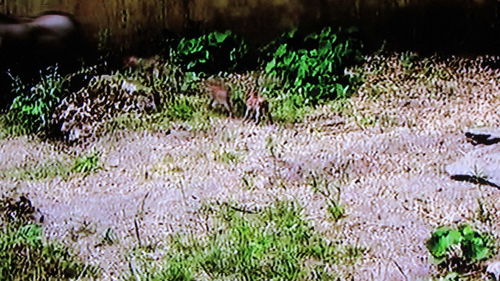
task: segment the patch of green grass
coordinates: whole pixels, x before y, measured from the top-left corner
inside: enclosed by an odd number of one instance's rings
[[[281,99],[274,99],[271,108],[272,119],[282,123],[298,123],[303,121],[306,114],[312,111],[312,107],[305,105],[300,97],[295,95],[291,95]]]
[[[3,195],[0,201],[0,280],[11,281],[18,281],[31,280],[35,281],[50,280],[88,280],[97,277],[98,269],[94,266],[88,264],[84,264],[75,257],[68,248],[59,243],[53,242],[48,242],[44,240],[41,226],[33,224],[35,209],[29,199],[24,195],[17,197]]]
[[[91,278],[97,276],[97,270],[95,267],[86,265],[75,258],[67,248],[57,243],[47,242],[43,241],[42,230],[40,226],[28,224],[18,228],[8,227],[4,227],[0,232],[0,249],[2,249],[0,256],[0,280],[10,281],[39,280],[73,280],[77,278]]]
[[[257,212],[245,210],[225,204],[219,208],[211,209],[217,213],[213,228],[211,232],[202,237],[195,237],[191,235],[183,234],[176,235],[171,238],[169,248],[166,253],[165,264],[158,268],[151,268],[141,276],[141,280],[334,280],[337,276],[331,269],[332,265],[348,259],[357,259],[361,256],[359,252],[344,249],[336,243],[327,240],[314,230],[310,223],[302,217],[302,209],[292,202],[278,202],[275,204]]]
[[[225,150],[220,150],[222,151],[218,151],[214,152],[214,155],[215,161],[221,162],[229,165],[230,164],[235,164],[239,162],[241,158],[241,157],[238,153]]]
[[[74,159],[71,171],[75,173],[85,174],[87,175],[96,171],[101,168],[100,163],[100,153],[96,152],[93,152],[87,155],[81,156],[80,156]]]
[[[71,172],[71,168],[66,164],[62,162],[58,161],[49,161],[36,165],[26,165],[5,170],[0,171],[0,178],[4,179],[9,178],[21,180],[26,181],[35,181],[59,177],[63,178],[67,178]]]
[[[14,179],[26,181],[37,181],[59,177],[64,180],[70,178],[71,176],[80,174],[87,175],[95,172],[101,168],[100,163],[100,154],[96,152],[93,152],[88,155],[78,156],[72,162],[66,161],[52,160],[40,163],[32,164],[26,164],[19,167],[16,167],[4,170],[0,170],[0,179]]]
[[[211,113],[208,109],[208,102],[205,97],[181,95],[168,105],[166,105],[161,111],[150,114],[126,114],[118,116],[106,124],[106,131],[128,130],[139,131],[167,131],[178,125],[182,126],[194,131],[203,131],[211,128],[211,124],[210,119]]]

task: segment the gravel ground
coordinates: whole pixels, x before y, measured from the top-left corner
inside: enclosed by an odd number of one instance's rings
[[[255,126],[236,119],[211,119],[211,128],[205,131],[173,130],[166,132],[145,132],[121,131],[108,134],[86,145],[69,147],[28,137],[0,139],[0,172],[26,164],[66,158],[93,150],[100,151],[104,169],[85,177],[74,176],[66,180],[58,178],[39,181],[22,181],[11,178],[0,179],[0,185],[4,192],[28,193],[45,218],[44,226],[49,238],[61,240],[75,247],[83,258],[99,265],[103,270],[103,280],[117,280],[122,272],[128,270],[126,260],[131,248],[139,243],[134,222],[139,226],[141,242],[161,249],[168,235],[180,231],[203,233],[208,228],[208,219],[200,211],[207,202],[237,202],[248,209],[270,204],[277,199],[291,199],[300,202],[305,209],[305,214],[322,233],[347,245],[354,244],[368,248],[366,254],[354,268],[336,268],[346,279],[361,280],[422,280],[435,273],[424,244],[436,226],[468,222],[482,230],[492,232],[498,242],[500,234],[500,200],[500,189],[451,180],[444,169],[447,164],[476,148],[467,142],[463,133],[469,127],[500,127],[500,70],[491,63],[500,61],[499,57],[454,58],[417,58],[410,66],[403,62],[401,54],[370,56],[364,65],[351,71],[363,74],[364,82],[353,98],[344,102],[333,102],[316,109],[300,124]],[[347,216],[336,223],[327,215],[325,198],[311,189],[311,174],[336,186],[340,189],[340,202],[346,209]],[[478,220],[479,199],[492,217],[490,222]],[[118,242],[108,245],[101,243],[105,234],[110,228],[118,238]]]

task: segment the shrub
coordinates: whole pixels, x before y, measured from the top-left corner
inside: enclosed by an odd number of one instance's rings
[[[427,242],[427,247],[435,261],[440,267],[445,268],[451,271],[456,271],[465,272],[476,267],[478,262],[485,260],[492,256],[494,250],[494,246],[489,235],[478,232],[468,225],[462,225],[455,229],[448,227],[440,227],[432,233],[431,237]]]
[[[327,27],[318,32],[303,36],[296,29],[286,33],[276,40],[265,46],[262,50],[265,63],[265,72],[273,76],[284,78],[285,90],[290,90],[291,94],[300,96],[300,102],[307,104],[316,104],[325,100],[338,97],[345,97],[348,93],[351,81],[344,73],[344,68],[361,59],[360,51],[361,45],[353,36],[356,29],[347,29],[345,33],[341,30],[335,31],[331,27]]]
[[[186,70],[205,73],[216,73],[222,71],[227,71],[231,72],[244,67],[244,62],[250,51],[248,44],[241,38],[230,31],[223,32],[214,32],[191,39],[182,38],[177,46],[175,55],[184,66]]]
[[[16,97],[11,106],[7,118],[7,123],[11,126],[15,126],[20,128],[19,133],[39,133],[48,129],[51,116],[54,109],[59,103],[60,99],[67,94],[66,84],[67,80],[58,72],[58,66],[47,68],[46,72],[40,72],[41,80],[31,88],[18,77],[10,76],[13,80],[13,90]]]

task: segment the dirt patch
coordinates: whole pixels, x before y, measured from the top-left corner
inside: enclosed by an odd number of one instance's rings
[[[498,242],[500,227],[483,222],[476,217],[480,201],[487,205],[494,222],[500,220],[500,191],[494,188],[454,181],[446,174],[444,167],[473,149],[462,134],[468,127],[493,126],[500,124],[500,71],[483,66],[480,58],[439,60],[425,57],[411,68],[405,68],[398,55],[382,57],[373,57],[360,69],[364,74],[364,83],[357,94],[340,108],[334,103],[320,107],[301,124],[294,126],[257,126],[237,120],[213,119],[209,131],[138,132],[122,131],[107,135],[84,147],[72,147],[61,151],[57,145],[21,138],[1,140],[0,144],[1,170],[30,161],[43,161],[93,150],[100,151],[103,169],[93,175],[25,182],[10,178],[1,181],[2,188],[28,193],[33,202],[46,215],[45,226],[50,238],[61,239],[77,247],[83,256],[102,267],[104,280],[115,280],[127,267],[127,258],[132,248],[140,244],[153,244],[160,250],[169,234],[180,232],[204,233],[210,222],[202,211],[203,206],[211,202],[235,202],[249,209],[267,205],[277,199],[292,199],[301,203],[307,216],[322,233],[347,245],[353,244],[367,247],[367,253],[355,268],[339,268],[340,272],[357,280],[416,280],[435,273],[424,244],[434,227],[460,222],[472,222],[481,229],[493,233]],[[337,222],[331,219],[326,210],[325,198],[311,188],[312,175],[340,189],[340,202],[346,209],[346,217]],[[103,243],[110,228],[118,238],[115,243]]]

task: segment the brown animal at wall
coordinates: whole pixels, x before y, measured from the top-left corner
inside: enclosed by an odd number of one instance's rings
[[[232,117],[233,113],[230,99],[231,95],[230,91],[223,82],[219,81],[217,81],[211,80],[213,81],[208,81],[206,85],[206,88],[212,100],[212,104],[211,102],[212,107],[215,107],[216,105],[220,105],[224,107],[228,112],[230,117]]]
[[[272,118],[269,109],[269,102],[265,98],[258,94],[258,92],[253,89],[250,89],[247,94],[248,97],[246,103],[246,110],[244,120],[249,120],[254,119],[255,123],[258,124],[261,116],[267,116],[269,122],[272,123]]]

